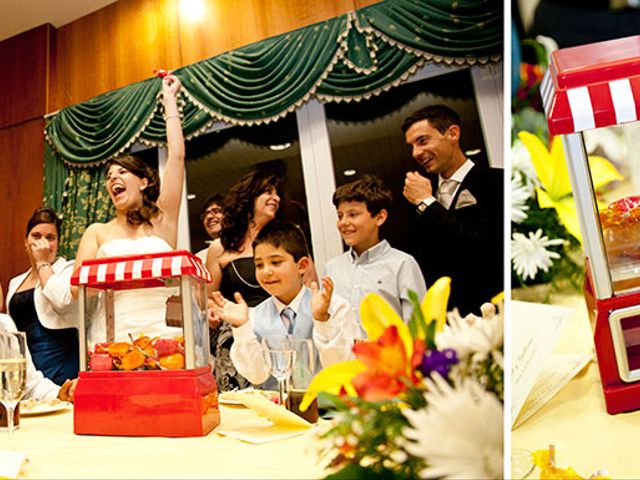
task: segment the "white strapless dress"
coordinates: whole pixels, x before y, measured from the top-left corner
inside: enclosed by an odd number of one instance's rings
[[[168,338],[182,334],[182,328],[168,327],[165,322],[166,310],[166,302],[169,297],[179,293],[176,287],[170,288],[161,287],[141,289],[114,291],[114,305],[116,341],[130,341],[129,332],[135,339],[140,333],[152,337],[159,336]],[[111,240],[101,245],[97,253],[97,258],[165,252],[173,250],[165,240],[156,236],[146,236],[133,239],[125,238]],[[101,294],[98,308],[92,317],[88,333],[88,340],[90,344],[106,341],[104,294]]]

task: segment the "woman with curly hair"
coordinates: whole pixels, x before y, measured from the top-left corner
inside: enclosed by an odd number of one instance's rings
[[[259,231],[268,223],[276,217],[280,204],[280,181],[276,175],[257,171],[253,171],[240,179],[230,190],[223,207],[224,213],[220,235],[209,247],[206,265],[214,280],[210,286],[210,291],[220,291],[225,298],[233,298],[236,292],[240,293],[249,306],[253,307],[269,297],[268,293],[261,288],[256,279],[252,243]],[[233,338],[230,325],[215,318],[210,318],[210,327],[211,352],[215,358],[214,373],[220,392],[238,388],[246,388],[249,382],[238,374],[230,358],[230,349],[233,342]]]
[[[180,116],[177,105],[177,96],[180,89],[180,81],[170,74],[163,79],[162,92],[164,104],[168,157],[161,186],[157,172],[135,157],[129,156],[113,159],[108,166],[106,181],[108,193],[116,209],[116,218],[106,223],[94,223],[87,228],[81,239],[75,263],[75,269],[88,259],[169,251],[175,248],[177,241],[179,209],[183,191],[185,147]],[[125,290],[114,293],[114,306],[117,323],[116,341],[128,341],[130,332],[134,337],[141,333],[151,336],[178,334],[181,330],[167,327],[165,321],[165,302],[172,292],[164,288],[151,288],[140,290]],[[89,326],[88,338],[91,343],[105,340],[104,301]],[[77,295],[76,287],[73,294]]]

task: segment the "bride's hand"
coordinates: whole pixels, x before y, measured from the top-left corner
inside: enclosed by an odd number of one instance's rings
[[[176,97],[181,87],[181,83],[177,76],[172,75],[168,75],[163,78],[163,86],[162,91],[165,98],[170,95]]]

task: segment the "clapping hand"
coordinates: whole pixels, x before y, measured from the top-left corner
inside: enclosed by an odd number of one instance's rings
[[[325,276],[321,279],[323,288],[320,290],[316,282],[311,283],[310,288],[312,293],[311,308],[313,318],[318,321],[324,322],[328,321],[330,316],[328,312],[333,291],[333,282],[329,276]]]
[[[213,312],[216,317],[230,324],[235,327],[239,327],[247,322],[249,318],[249,308],[239,291],[234,294],[235,303],[223,297],[220,292],[217,291],[213,293]]]

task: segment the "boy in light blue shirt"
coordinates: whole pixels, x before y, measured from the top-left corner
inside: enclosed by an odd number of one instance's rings
[[[357,311],[363,298],[369,293],[377,293],[390,304],[407,324],[410,320],[413,309],[408,296],[408,290],[413,290],[421,300],[426,292],[426,285],[418,264],[411,255],[391,247],[387,241],[380,238],[379,229],[385,223],[392,200],[392,195],[379,178],[371,175],[364,175],[361,179],[338,187],[334,193],[332,201],[337,211],[337,226],[344,242],[350,249],[326,263],[326,272],[334,281],[336,294],[346,298]]]
[[[353,341],[359,334],[354,312],[345,299],[333,294],[333,283],[329,277],[322,278],[322,291],[314,281],[310,288],[304,287],[302,279],[310,263],[306,240],[301,230],[293,224],[272,221],[260,231],[253,243],[256,280],[272,296],[252,309],[248,307],[239,293],[235,293],[235,302],[225,299],[218,291],[213,294],[214,313],[218,318],[231,324],[234,340],[231,350],[231,358],[238,372],[253,384],[263,384],[270,376],[269,369],[263,357],[260,344],[263,337],[277,335],[283,337],[289,335],[297,339],[312,339],[318,351],[320,363],[323,367],[352,358]]]

